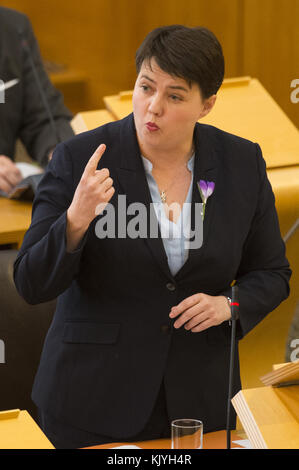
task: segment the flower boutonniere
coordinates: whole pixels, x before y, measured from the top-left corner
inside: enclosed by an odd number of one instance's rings
[[[197,183],[201,197],[203,205],[203,209],[202,218],[204,220],[205,213],[205,209],[208,198],[213,194],[215,188],[215,184],[216,183],[207,181],[201,180]]]

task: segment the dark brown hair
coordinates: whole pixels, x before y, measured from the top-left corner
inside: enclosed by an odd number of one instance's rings
[[[155,59],[159,67],[168,74],[185,79],[190,84],[197,83],[201,91],[203,98],[207,98],[216,93],[221,86],[224,76],[224,59],[221,45],[213,33],[209,30],[203,27],[197,27],[191,28],[181,25],[172,25],[157,28],[150,32],[137,50],[135,58],[137,72],[138,74],[144,61],[150,65],[151,59]]]

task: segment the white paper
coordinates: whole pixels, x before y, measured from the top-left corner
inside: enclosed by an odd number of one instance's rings
[[[123,445],[121,446],[111,448],[113,449],[141,449],[140,447],[133,445]]]
[[[241,446],[242,448],[247,449],[251,449],[253,448],[249,440],[248,439],[245,439],[241,440],[231,441],[234,443]],[[236,449],[235,447],[234,449]]]
[[[29,176],[41,173],[44,171],[39,167],[35,165],[25,162],[17,162],[16,165],[20,171],[22,175],[23,179],[24,179]]]
[[[19,83],[19,79],[13,79],[5,83],[1,83],[0,86],[0,91],[3,91],[8,89],[12,87],[18,83]]]

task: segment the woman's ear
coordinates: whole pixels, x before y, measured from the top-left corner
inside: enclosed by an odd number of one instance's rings
[[[215,93],[214,95],[212,95],[208,98],[205,99],[204,102],[203,108],[201,112],[200,117],[201,118],[205,116],[211,111],[215,104],[217,96]]]

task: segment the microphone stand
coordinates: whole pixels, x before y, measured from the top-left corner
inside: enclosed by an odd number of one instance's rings
[[[230,352],[229,375],[228,397],[227,404],[227,416],[226,429],[227,445],[227,449],[231,449],[230,417],[231,407],[232,389],[234,373],[235,354],[236,332],[236,323],[238,316],[238,309],[239,305],[238,300],[238,287],[233,285],[232,289],[231,310],[231,345]]]
[[[283,240],[286,243],[293,235],[299,227],[299,219],[298,217],[293,225],[284,237]]]
[[[235,358],[236,329],[236,323],[238,316],[238,310],[239,306],[238,297],[238,288],[236,285],[232,287],[231,315],[231,345],[230,352],[229,375],[228,395],[227,404],[227,414],[226,429],[227,445],[227,449],[231,449],[231,442],[230,419],[230,414],[232,407],[231,403],[232,395],[232,389],[234,372]],[[293,235],[299,227],[299,219],[297,218],[295,222],[285,236],[283,240],[286,243]]]
[[[47,98],[44,91],[33,60],[30,48],[23,32],[23,31],[19,30],[18,32],[20,39],[22,48],[25,52],[29,60],[31,71],[32,69],[33,74],[40,96],[42,103],[48,117],[51,129],[54,137],[56,141],[56,143],[60,143],[60,138],[54,120]]]

